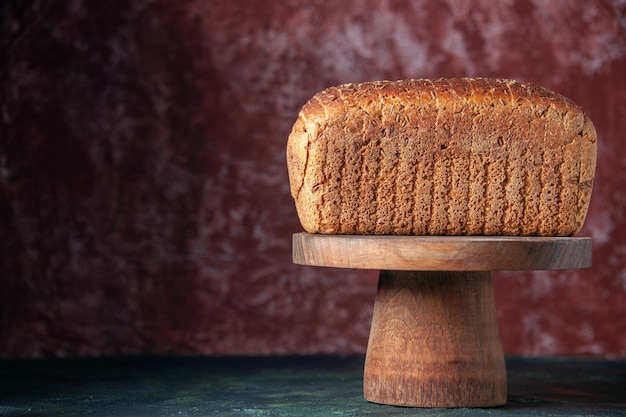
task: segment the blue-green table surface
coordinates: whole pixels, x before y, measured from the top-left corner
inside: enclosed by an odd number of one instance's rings
[[[369,403],[362,397],[363,356],[225,357],[175,356],[171,357],[128,357],[27,360],[0,360],[0,416],[317,416],[510,416],[626,416],[626,361],[618,360],[538,358],[507,358],[508,402],[505,407],[478,409],[428,409],[395,407]]]

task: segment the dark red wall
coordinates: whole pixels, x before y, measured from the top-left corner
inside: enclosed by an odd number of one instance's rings
[[[7,0],[0,7],[0,356],[45,356],[156,353],[245,354],[365,352],[376,282],[375,272],[293,266],[290,257],[290,235],[301,230],[289,194],[284,151],[289,130],[305,100],[326,86],[367,80],[451,76],[498,76],[533,82],[558,91],[582,105],[594,121],[600,138],[597,179],[587,224],[581,234],[594,238],[594,267],[577,271],[493,274],[502,337],[506,354],[626,356],[626,144],[626,13],[623,1],[465,1],[210,1],[59,2]]]

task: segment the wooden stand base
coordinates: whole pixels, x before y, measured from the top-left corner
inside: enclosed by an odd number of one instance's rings
[[[500,342],[490,272],[439,272],[381,271],[367,352],[364,375],[364,397],[369,401],[391,405],[429,407],[484,407],[504,405],[506,401],[507,389],[505,362]]]
[[[302,233],[293,235],[293,261],[298,264],[335,267],[381,269],[364,371],[364,397],[371,402],[403,406],[436,407],[491,407],[505,404],[507,395],[506,369],[498,330],[490,270],[515,270],[583,268],[591,266],[591,242],[590,238],[453,236],[448,237],[316,235]]]

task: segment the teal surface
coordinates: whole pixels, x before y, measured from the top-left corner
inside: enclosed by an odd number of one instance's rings
[[[509,399],[506,406],[486,409],[428,409],[395,407],[368,403],[362,396],[363,357],[304,356],[300,357],[138,357],[38,360],[0,360],[0,416],[330,416],[546,416],[626,416],[626,361],[511,358],[507,360]]]

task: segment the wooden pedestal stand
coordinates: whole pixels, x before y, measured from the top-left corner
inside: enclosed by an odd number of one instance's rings
[[[367,401],[400,406],[438,407],[485,407],[505,405],[507,394],[506,369],[498,329],[490,272],[496,270],[572,269],[589,267],[591,263],[591,238],[531,237],[486,237],[482,236],[442,237],[323,235],[300,233],[293,236],[293,259],[296,264],[334,267],[380,269],[380,274],[364,370],[364,396]]]

